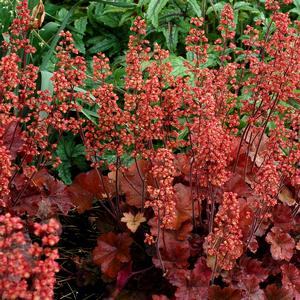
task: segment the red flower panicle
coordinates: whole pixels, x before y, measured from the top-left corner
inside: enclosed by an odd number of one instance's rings
[[[223,200],[220,207],[218,212],[215,217],[215,227],[212,233],[210,233],[206,239],[206,251],[208,255],[213,257],[214,261],[214,267],[217,271],[217,269],[231,270],[234,266],[236,260],[242,255],[243,251],[242,233],[239,227],[240,215],[239,202],[236,194],[226,192],[223,196]]]

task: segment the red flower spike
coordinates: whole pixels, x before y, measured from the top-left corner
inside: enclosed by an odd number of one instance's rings
[[[55,275],[59,270],[59,265],[55,260],[59,258],[57,249],[50,247],[57,243],[59,239],[58,235],[60,230],[60,224],[54,219],[50,219],[48,223],[41,224],[39,223],[34,223],[34,234],[40,237],[43,236],[43,240],[47,241],[41,245],[32,242],[29,236],[24,222],[18,217],[14,217],[8,213],[0,216],[0,299],[53,299],[54,295]]]
[[[130,246],[133,241],[127,233],[120,234],[116,234],[112,232],[107,232],[109,233],[104,234],[99,237],[97,243],[97,247],[93,251],[93,260],[95,264],[101,266],[101,271],[107,276],[114,279],[117,278],[118,272],[121,270],[123,263],[127,263],[131,260],[130,253]]]
[[[153,210],[156,217],[158,217],[162,228],[171,229],[175,229],[174,226],[176,222],[176,206],[177,204],[175,190],[173,185],[173,181],[176,173],[174,162],[174,156],[172,152],[168,149],[160,148],[152,154],[152,167],[149,173],[155,178],[156,182],[156,186],[148,185],[147,190],[150,195],[150,200],[146,200],[145,207],[152,207]]]
[[[241,256],[243,252],[242,234],[241,230],[238,225],[240,220],[240,213],[239,202],[236,194],[232,193],[225,192],[223,196],[223,200],[220,207],[218,212],[215,217],[214,221],[216,225],[213,231],[206,237],[205,246],[205,250],[209,257],[216,257],[217,261],[217,268],[227,270],[231,270],[235,264],[235,260]]]

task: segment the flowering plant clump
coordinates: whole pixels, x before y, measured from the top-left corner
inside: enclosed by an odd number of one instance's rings
[[[210,43],[205,32],[203,18],[192,18],[186,42],[187,59],[181,58],[181,74],[176,74],[172,56],[157,43],[153,45],[146,39],[147,27],[143,18],[137,16],[132,25],[125,61],[124,87],[118,88],[112,79],[114,70],[106,56],[101,52],[88,61],[76,50],[71,32],[61,32],[50,82],[52,89],[41,88],[40,69],[30,62],[36,50],[30,43],[30,32],[37,29],[42,20],[31,14],[26,0],[21,0],[17,9],[17,15],[10,26],[8,36],[2,46],[3,55],[0,61],[0,294],[2,299],[54,299],[54,288],[59,268],[59,255],[68,262],[60,273],[69,275],[57,284],[70,280],[81,286],[102,285],[101,296],[121,300],[133,281],[137,281],[147,296],[134,296],[150,299],[300,299],[299,264],[300,150],[299,146],[300,120],[300,22],[291,20],[278,1],[265,1],[271,22],[258,18],[253,26],[247,25],[241,38],[235,41],[236,26],[233,6],[226,4],[220,14],[219,37]],[[72,214],[81,220],[89,213],[88,223],[92,225],[92,247],[73,253],[64,247],[75,237],[64,233],[75,227],[63,222]],[[71,260],[74,266],[72,272],[66,269]],[[149,282],[148,277],[159,278],[160,282]],[[218,64],[209,64],[212,55]]]

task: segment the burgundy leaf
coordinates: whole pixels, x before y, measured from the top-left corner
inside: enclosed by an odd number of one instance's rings
[[[169,298],[167,296],[163,295],[152,295],[152,300],[169,300]]]
[[[247,257],[242,261],[241,270],[236,277],[239,277],[253,275],[257,278],[259,283],[265,280],[268,276],[268,271],[262,267],[262,263],[258,260]]]
[[[78,212],[82,213],[92,207],[92,203],[94,199],[103,199],[105,200],[113,195],[114,190],[114,186],[111,180],[107,176],[99,177],[99,176],[96,170],[91,170],[91,171],[84,173],[79,174],[74,180],[72,184],[68,188],[69,193],[71,193],[72,197],[72,201],[77,208]]]
[[[187,239],[183,240],[181,235],[178,236],[178,232],[174,230],[166,230],[160,229],[160,234],[159,243],[160,253],[165,266],[165,268],[169,269],[174,268],[183,268],[187,267],[188,263],[187,261],[190,255],[190,248],[189,243]],[[151,233],[154,237],[158,235],[158,231],[156,218],[153,218],[148,221],[148,223],[151,227]],[[161,268],[161,262],[157,257],[153,257],[153,262],[156,267]],[[192,228],[187,225],[188,232]]]
[[[167,276],[171,284],[177,287],[176,294],[175,292],[176,299],[181,300],[192,300],[207,299],[208,295],[208,291],[209,283],[211,275],[211,270],[208,268],[204,259],[200,258],[195,265],[194,270],[180,269],[172,269]]]
[[[275,227],[279,227],[284,231],[288,231],[292,229],[293,227],[294,220],[292,216],[292,211],[290,207],[286,205],[282,204],[279,204],[275,206],[272,212],[272,219]]]
[[[287,233],[284,232],[281,228],[277,227],[273,227],[266,237],[266,241],[271,244],[271,252],[272,256],[275,260],[279,260],[284,259],[288,261],[292,258],[293,254],[293,251],[295,247],[295,242],[293,238]]]
[[[126,203],[135,207],[140,208],[142,204],[143,184],[143,178],[144,180],[144,192],[146,196],[146,189],[147,185],[154,184],[152,176],[150,176],[149,171],[151,167],[150,162],[144,160],[140,160],[133,164],[120,175],[120,186],[122,191],[126,197]],[[114,171],[109,174],[109,178],[115,178],[115,173]]]
[[[73,207],[71,200],[71,196],[66,186],[60,181],[51,176],[46,169],[40,169],[33,177],[28,184],[24,175],[17,176],[13,182],[14,188],[12,191],[12,201],[15,202],[15,209],[19,212],[26,212],[32,215],[37,215],[41,217],[49,217],[59,212],[65,214]]]
[[[282,282],[283,288],[284,288],[292,293],[293,297],[295,297],[295,300],[299,300],[300,298],[300,271],[297,267],[292,264],[286,264],[282,266],[281,265],[282,275]]]
[[[272,285],[268,285],[264,291],[265,293],[266,300],[293,300],[292,294],[286,289],[277,287],[275,284],[270,284]]]
[[[238,284],[238,287],[243,290],[243,295],[242,299],[245,300],[264,300],[264,295],[263,290],[260,289],[259,285],[260,279],[254,275],[244,275],[241,279]]]
[[[130,246],[133,241],[127,233],[117,234],[109,232],[100,236],[97,241],[97,247],[93,251],[93,259],[94,263],[100,266],[103,273],[111,278],[116,278],[123,264],[128,262],[131,260],[130,253]]]
[[[208,300],[240,300],[242,297],[241,291],[237,289],[229,287],[226,287],[222,289],[221,287],[214,285],[209,287],[208,296]]]
[[[16,122],[11,122],[6,128],[3,137],[3,143],[10,152],[12,159],[16,158],[18,152],[24,143],[22,139],[22,132],[20,127],[18,123]]]

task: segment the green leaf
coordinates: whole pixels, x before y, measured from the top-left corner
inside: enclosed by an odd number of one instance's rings
[[[86,16],[84,17],[79,18],[74,21],[74,26],[80,33],[84,34],[85,30],[86,30],[87,22],[87,18]]]
[[[166,39],[168,49],[172,52],[175,52],[177,47],[178,39],[178,29],[176,25],[172,25],[170,22],[168,28],[163,28],[163,33]]]
[[[87,171],[89,168],[89,166],[87,162],[86,161],[85,157],[81,156],[73,158],[72,163],[82,172]]]
[[[126,10],[128,11],[123,14],[122,15],[118,25],[119,27],[123,25],[125,23],[131,19],[132,19],[132,16],[134,12],[134,10]]]
[[[102,14],[102,15],[96,17],[96,20],[103,23],[105,25],[109,27],[114,28],[118,27],[119,23],[119,19],[118,15],[113,14],[109,15]]]
[[[179,56],[171,55],[170,56],[167,60],[168,61],[172,64],[173,70],[171,73],[172,75],[176,77],[179,76],[183,76],[187,75],[186,71],[186,67],[184,66],[184,62],[186,61],[183,57]]]
[[[137,6],[137,4],[133,3],[122,2],[118,1],[99,0],[93,0],[96,2],[110,5],[120,7],[129,8],[133,8]]]
[[[202,16],[202,12],[199,4],[197,0],[188,0],[189,5],[191,6],[193,10],[197,17],[201,17]]]
[[[40,31],[39,29],[39,33],[42,38],[47,42],[52,38],[53,38],[53,36],[60,26],[58,23],[54,22],[50,22],[46,24],[45,25]]]
[[[189,131],[189,130],[187,127],[185,128],[181,131],[180,131],[178,136],[177,139],[180,140],[184,140],[188,137]]]
[[[299,11],[300,7],[300,0],[294,0],[293,3],[298,9]]]
[[[300,8],[294,8],[290,10],[289,9],[289,13],[297,13],[295,14],[300,15]]]
[[[71,172],[71,166],[70,162],[66,161],[68,162],[63,162],[59,165],[57,169],[58,171],[58,175],[59,177],[65,184],[70,185],[72,183]]]
[[[71,173],[71,169],[73,165],[77,166],[80,170],[85,169],[87,165],[85,158],[85,148],[83,144],[75,144],[75,136],[68,135],[63,138],[58,144],[57,148],[54,155],[55,156],[60,158],[62,162],[57,168],[58,174],[62,181],[66,184],[71,184],[72,182]]]
[[[159,27],[158,26],[158,17],[161,11],[165,6],[168,2],[168,0],[151,0],[148,7],[147,13],[147,17],[152,23],[155,28]]]
[[[105,161],[109,164],[112,164],[116,162],[117,159],[116,154],[115,152],[110,150],[106,150],[102,156],[101,157],[102,160],[107,160]]]
[[[131,166],[134,162],[134,158],[132,158],[132,156],[128,154],[124,153],[126,154],[122,155],[121,160],[121,164],[126,167],[127,167]]]
[[[75,158],[79,156],[84,156],[85,154],[85,146],[82,144],[77,144],[74,148],[73,152],[72,153],[72,158]]]
[[[129,10],[133,10],[129,8],[117,7],[111,7],[111,8],[108,6],[107,6],[104,11],[104,14],[123,14],[127,12]]]
[[[118,68],[114,70],[113,74],[113,78],[116,86],[118,86],[122,88],[124,85],[125,70],[122,66],[122,68]]]
[[[75,141],[73,136],[69,136],[68,134],[68,136],[62,139],[61,141],[58,145],[56,150],[56,154],[59,156],[62,161],[66,160],[70,160],[72,158],[77,157],[81,155],[85,155],[85,149],[84,145],[80,144],[75,145]]]
[[[89,48],[88,52],[91,54],[94,54],[99,52],[103,52],[108,50],[114,47],[118,47],[118,42],[115,36],[111,35],[107,37],[103,37],[103,40],[99,42],[90,48]]]
[[[82,53],[85,54],[86,52],[85,45],[82,39],[82,36],[78,34],[73,34],[73,38],[75,47]]]
[[[68,14],[68,10],[67,9],[63,7],[64,8],[61,8],[57,14],[58,19],[61,21],[62,21],[66,18]]]
[[[73,37],[75,46],[81,53],[85,54],[86,50],[85,49],[85,45],[83,41],[83,36],[85,32],[87,24],[87,17],[82,17],[77,19],[76,19],[74,23],[74,26],[77,31],[77,33],[73,33]]]
[[[210,15],[209,14],[214,12],[214,10],[218,13],[220,13],[222,10],[225,4],[226,3],[222,1],[220,2],[219,2],[209,7],[206,12],[206,15]]]
[[[240,2],[236,2],[233,6],[233,9],[236,10],[243,9],[245,7],[250,7],[251,9],[251,6],[248,6],[251,4],[248,2],[242,1],[238,1]]]
[[[51,96],[53,93],[53,84],[51,80],[51,78],[53,75],[53,73],[45,70],[42,70],[41,73],[41,90],[43,91],[48,90]]]

